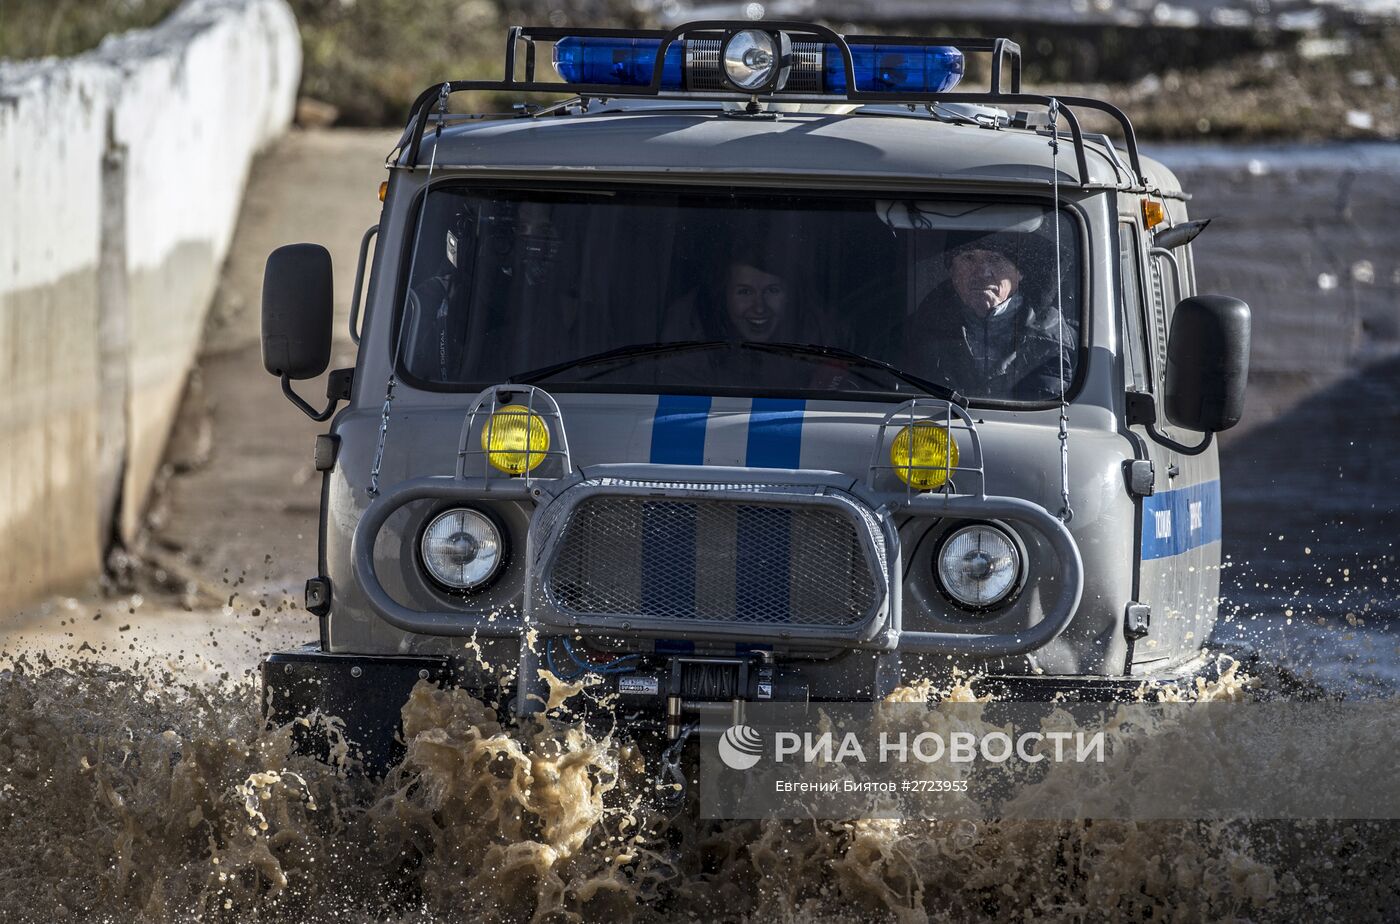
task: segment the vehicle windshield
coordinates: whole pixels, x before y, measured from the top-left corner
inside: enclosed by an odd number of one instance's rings
[[[551,191],[449,187],[432,190],[420,217],[399,334],[400,365],[410,380],[432,387],[470,389],[527,378],[546,387],[591,386],[652,392],[739,388],[757,395],[776,393],[924,393],[932,383],[972,399],[1025,402],[1057,401],[1079,362],[1080,273],[1078,237],[1068,216],[1058,215],[1060,254],[1056,260],[1056,219],[1041,205],[925,199],[688,190]]]

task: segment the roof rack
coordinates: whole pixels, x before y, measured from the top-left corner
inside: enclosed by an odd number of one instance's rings
[[[421,144],[436,100],[448,93],[479,91],[566,94],[587,100],[624,97],[741,100],[758,98],[788,101],[888,103],[927,105],[957,103],[1049,107],[1052,96],[1021,92],[1021,52],[1018,43],[1006,38],[987,38],[842,35],[820,24],[792,21],[743,21],[707,20],[684,23],[670,30],[634,30],[595,28],[541,28],[514,26],[508,30],[503,80],[451,80],[425,89],[413,103],[401,148],[405,153],[401,166],[412,169],[418,166]],[[715,38],[744,28],[786,33],[795,40],[819,41],[835,47],[842,57],[847,89],[842,93],[794,93],[782,91],[748,94],[735,91],[696,91],[663,89],[662,82],[668,48],[683,38]],[[952,46],[963,52],[989,52],[992,66],[988,92],[941,92],[874,91],[857,89],[851,44]],[[641,85],[563,83],[536,79],[537,42],[551,43],[566,37],[659,40],[650,83]],[[1132,123],[1120,109],[1104,101],[1086,97],[1056,96],[1070,133],[1081,187],[1090,185],[1084,135],[1073,108],[1093,109],[1109,116],[1121,127],[1134,180],[1142,190],[1147,187]],[[515,79],[521,42],[525,46],[524,80]],[[1003,74],[1010,66],[1010,91],[1003,91]]]

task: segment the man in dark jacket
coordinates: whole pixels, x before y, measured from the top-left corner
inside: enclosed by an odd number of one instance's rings
[[[908,367],[974,398],[1040,402],[1059,398],[1061,386],[1061,323],[1055,300],[1053,247],[1037,235],[1019,232],[950,232],[944,256],[949,278],[924,299],[910,329]],[[1066,309],[1063,326],[1065,388],[1072,377],[1078,334],[1076,313]],[[1072,287],[1067,285],[1065,295],[1068,300]]]

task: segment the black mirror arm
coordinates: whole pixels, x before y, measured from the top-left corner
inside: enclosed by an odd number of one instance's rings
[[[290,378],[285,372],[280,378],[283,393],[294,405],[314,421],[323,422],[329,419],[333,414],[339,402],[339,398],[330,398],[329,402],[325,409],[319,412],[293,391]]]
[[[1190,447],[1174,441],[1157,430],[1154,423],[1147,423],[1146,428],[1148,433],[1154,440],[1165,447],[1183,455],[1194,456],[1201,454],[1209,448],[1213,441],[1213,432],[1207,431],[1202,442],[1196,446]]]

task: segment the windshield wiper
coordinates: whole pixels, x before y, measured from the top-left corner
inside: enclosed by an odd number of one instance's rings
[[[929,395],[946,400],[961,407],[966,407],[966,398],[955,390],[941,384],[904,371],[886,362],[841,348],[821,345],[774,342],[744,341],[739,345],[745,349],[784,354],[823,356],[841,360],[867,368],[879,369],[904,382],[912,385]]]
[[[724,347],[728,345],[725,341],[709,340],[686,340],[645,344],[634,344],[583,356],[513,375],[507,380],[507,384],[531,384],[571,369],[620,359]]]
[[[966,398],[955,390],[944,385],[901,370],[889,363],[838,347],[782,342],[699,340],[684,340],[630,345],[583,356],[513,375],[506,382],[510,384],[532,384],[571,369],[623,359],[700,350],[736,347],[769,353],[828,357],[872,369],[879,369],[927,394],[961,406],[966,406]]]

